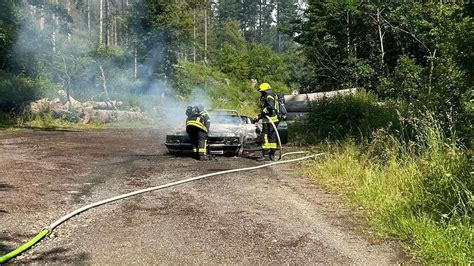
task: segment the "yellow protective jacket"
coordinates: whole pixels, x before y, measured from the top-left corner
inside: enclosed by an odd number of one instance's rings
[[[186,127],[190,126],[199,128],[207,133],[209,132],[210,124],[210,119],[208,114],[207,111],[202,111],[197,115],[191,116],[187,118],[186,123]]]
[[[276,94],[275,94],[270,90],[266,90],[268,91],[263,92],[260,98],[260,107],[261,111],[260,116],[263,120],[265,122],[267,121],[266,116],[270,117],[270,118],[274,123],[279,121],[277,114],[278,103]]]

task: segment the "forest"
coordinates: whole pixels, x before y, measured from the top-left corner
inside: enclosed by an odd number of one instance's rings
[[[314,105],[308,118],[292,125],[290,135],[293,144],[327,150],[331,154],[320,163],[307,163],[302,173],[333,190],[341,192],[348,201],[367,210],[367,219],[379,239],[389,238],[399,241],[407,252],[422,262],[470,264],[474,259],[474,161],[473,157],[474,137],[474,1],[272,0],[2,0],[0,6],[0,128],[32,127],[38,119],[68,120],[68,117],[35,117],[24,110],[30,102],[46,97],[54,98],[59,90],[80,101],[124,101],[124,107],[152,112],[170,103],[185,106],[188,102],[203,101],[210,107],[233,108],[250,115],[256,114],[258,92],[251,87],[251,79],[270,83],[275,91],[289,93],[295,90],[306,93],[356,88],[361,92],[355,95],[322,100]]]

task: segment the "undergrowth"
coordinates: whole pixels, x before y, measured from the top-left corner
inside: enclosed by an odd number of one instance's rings
[[[14,126],[20,128],[43,129],[51,129],[49,130],[58,129],[98,129],[106,127],[103,123],[98,122],[94,122],[87,124],[78,123],[69,121],[65,119],[55,118],[49,112],[44,114],[40,114],[34,115],[24,114],[16,118],[16,122]]]
[[[408,140],[384,129],[379,129],[372,134],[371,142],[356,142],[354,139],[328,144],[329,155],[319,162],[307,163],[302,171],[306,175],[324,184],[330,189],[341,192],[353,207],[361,207],[365,210],[369,224],[373,227],[379,237],[391,237],[400,241],[405,249],[424,262],[439,263],[453,263],[468,264],[474,261],[474,195],[474,174],[472,153],[456,140],[455,133],[447,134],[434,118],[428,118],[412,127],[414,139]]]
[[[206,98],[208,98],[213,108],[235,109],[244,115],[256,115],[258,107],[258,100],[260,95],[256,89],[251,87],[250,81],[246,81],[236,80],[230,76],[223,73],[211,67],[206,67],[201,65],[184,62],[180,62],[180,67],[176,69],[176,73],[173,78],[173,85],[180,94],[185,97],[193,93],[202,92]],[[278,82],[272,82],[272,89],[276,92],[282,92],[289,93],[289,88],[285,85]]]

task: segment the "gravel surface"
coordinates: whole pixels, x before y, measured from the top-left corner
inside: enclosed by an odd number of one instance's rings
[[[340,203],[337,197],[326,192],[317,185],[295,173],[298,163],[215,177],[137,196],[93,209],[79,215],[64,223],[37,245],[11,262],[16,263],[81,264],[326,264],[397,264],[403,261],[403,256],[392,243],[374,244],[367,240],[370,236],[362,223]],[[25,131],[0,133],[0,254],[4,254],[35,235],[41,229],[72,210],[93,202],[128,192],[202,174],[223,170],[252,166],[261,164],[248,158],[219,157],[217,161],[199,162],[187,157],[177,157],[167,154],[164,144],[164,134],[157,130],[117,130],[87,132],[75,131]]]

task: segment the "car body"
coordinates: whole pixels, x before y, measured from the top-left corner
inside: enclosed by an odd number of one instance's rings
[[[252,119],[246,116],[241,116],[237,111],[233,110],[216,109],[208,111],[211,122],[208,138],[209,154],[221,154],[241,156],[246,146],[261,142],[259,134],[261,125],[252,123]],[[192,149],[189,137],[186,131],[183,120],[183,127],[174,129],[166,135],[166,146],[170,153],[182,153],[191,152]],[[287,143],[288,128],[285,122],[280,122],[278,128],[282,138],[282,144]]]

